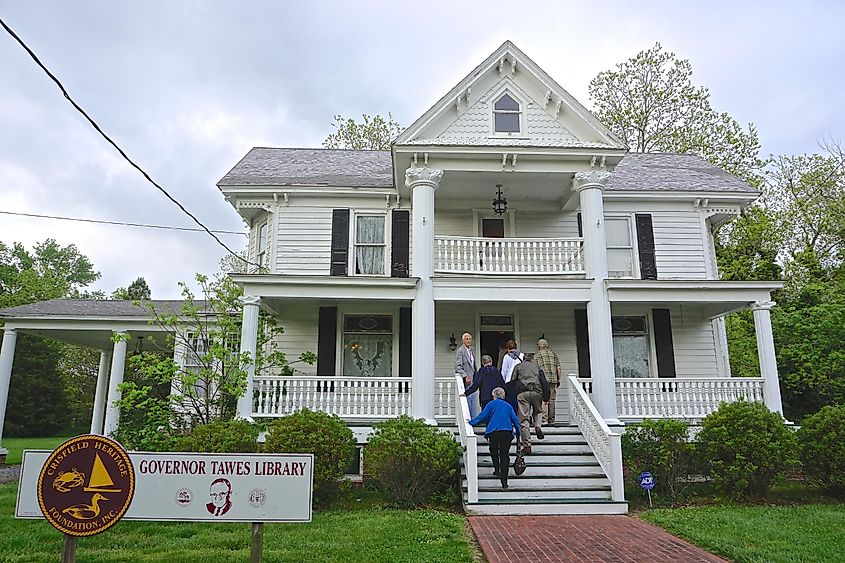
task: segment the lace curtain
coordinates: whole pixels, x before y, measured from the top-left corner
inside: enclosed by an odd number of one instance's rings
[[[361,274],[380,275],[384,274],[385,230],[385,218],[382,214],[378,216],[357,216],[356,221],[356,233],[355,237],[356,245],[355,251],[356,273]]]
[[[613,345],[615,376],[621,378],[645,378],[650,377],[648,363],[648,347],[646,335],[613,335]]]
[[[392,373],[392,334],[344,334],[344,340],[343,363],[344,375],[371,377],[390,377]]]

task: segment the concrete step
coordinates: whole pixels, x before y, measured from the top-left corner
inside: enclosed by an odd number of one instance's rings
[[[593,515],[628,514],[628,502],[618,502],[607,500],[587,499],[560,501],[552,501],[541,499],[528,499],[511,502],[504,500],[480,500],[476,503],[465,503],[466,514],[481,515],[513,515],[552,514]]]
[[[527,475],[541,477],[556,477],[560,476],[581,477],[587,477],[604,476],[604,472],[598,464],[590,465],[579,463],[570,465],[564,464],[532,464],[526,460],[527,464],[526,470],[524,474],[517,478],[523,478]],[[493,477],[493,466],[478,466],[478,472],[479,478],[488,477]]]
[[[611,497],[611,490],[596,490],[591,489],[581,490],[565,490],[559,491],[543,489],[539,490],[527,490],[511,488],[509,479],[509,488],[505,489],[499,488],[495,490],[479,490],[479,500],[526,499],[534,500],[543,499],[558,501],[591,499],[600,501],[609,500]],[[464,491],[464,503],[467,499],[467,495]]]
[[[579,445],[589,447],[584,437],[580,434],[545,434],[544,440],[539,440],[532,431],[531,438],[532,445]],[[479,447],[486,447],[488,443],[483,434],[479,434],[477,441]],[[511,446],[514,447],[516,440],[513,441]]]
[[[544,465],[582,463],[591,465],[597,462],[595,457],[591,452],[585,455],[579,454],[554,454],[540,453],[535,449],[529,456],[525,456],[526,463],[534,465],[544,464]],[[478,458],[478,466],[493,466],[490,456],[480,456]],[[515,455],[511,454],[511,463],[514,463]]]
[[[580,429],[576,426],[564,425],[556,425],[554,426],[543,426],[542,429],[545,435],[581,435]],[[477,435],[483,435],[485,430],[485,426],[474,427]],[[533,426],[532,428],[532,434],[534,433]]]
[[[514,476],[511,471],[509,475],[509,482],[510,490],[585,490],[610,489],[610,481],[604,476],[567,476],[549,477],[533,476],[525,474],[521,476]],[[499,478],[492,475],[478,479],[479,490],[495,490],[501,487]],[[461,485],[464,490],[467,486],[466,479],[462,479]]]

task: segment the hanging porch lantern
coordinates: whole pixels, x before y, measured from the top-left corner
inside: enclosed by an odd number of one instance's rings
[[[506,212],[507,208],[507,200],[504,198],[501,190],[502,186],[501,184],[497,184],[496,187],[497,188],[496,199],[493,200],[492,204],[494,213],[498,215],[502,215]]]

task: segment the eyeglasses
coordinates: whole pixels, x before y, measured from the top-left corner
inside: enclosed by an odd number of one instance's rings
[[[227,492],[220,492],[216,493],[214,492],[210,492],[210,497],[214,499],[221,500],[226,497],[229,493]]]

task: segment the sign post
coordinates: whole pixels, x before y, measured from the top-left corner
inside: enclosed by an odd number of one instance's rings
[[[651,492],[655,485],[655,480],[653,476],[650,472],[642,472],[639,477],[639,483],[641,487],[647,491],[649,500],[649,504],[650,508],[653,508]]]
[[[263,546],[264,526],[264,522],[254,522],[252,525],[251,552],[250,559],[250,563],[261,563],[263,559]]]

